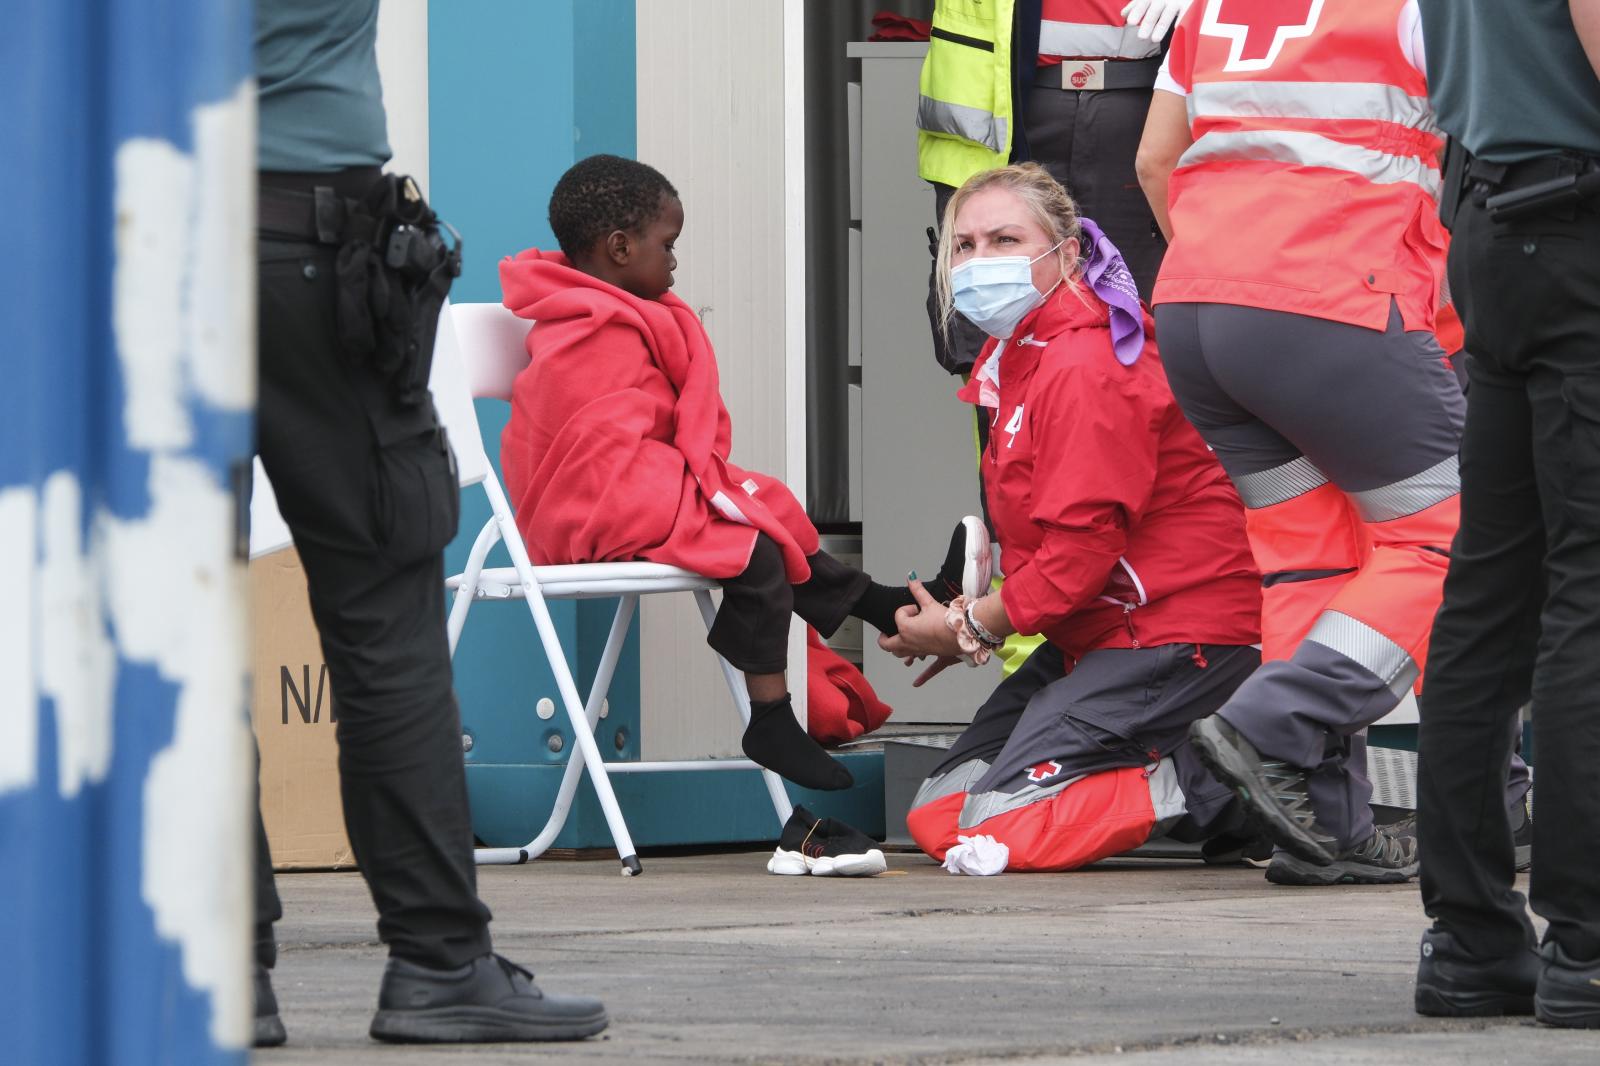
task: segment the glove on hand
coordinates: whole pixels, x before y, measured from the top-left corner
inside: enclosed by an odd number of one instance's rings
[[[1164,37],[1176,20],[1181,18],[1193,0],[1132,0],[1121,10],[1128,26],[1138,26],[1137,37],[1146,40],[1158,40]]]

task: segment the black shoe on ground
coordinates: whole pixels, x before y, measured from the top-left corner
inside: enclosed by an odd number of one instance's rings
[[[1534,997],[1540,971],[1540,957],[1531,947],[1509,958],[1482,958],[1468,954],[1449,932],[1434,927],[1422,935],[1413,1006],[1418,1014],[1437,1017],[1482,1017],[1531,1014],[1534,1010]]]
[[[1573,959],[1553,941],[1547,941],[1540,951],[1543,961],[1534,998],[1534,1013],[1539,1021],[1554,1026],[1573,1028],[1600,1028],[1600,957],[1584,963]]]
[[[1525,794],[1513,816],[1513,837],[1515,860],[1515,871],[1524,872],[1531,868],[1532,856],[1532,821],[1528,798]]]
[[[1265,867],[1274,855],[1271,841],[1263,835],[1224,833],[1203,842],[1201,846],[1201,858],[1206,865],[1226,865],[1243,864],[1258,867]]]
[[[279,1010],[268,969],[258,963],[254,972],[254,994],[253,1047],[274,1047],[283,1045],[286,1041],[286,1031],[279,1014]]]
[[[1332,841],[1315,822],[1308,790],[1308,774],[1280,760],[1266,759],[1226,721],[1214,715],[1195,721],[1189,735],[1202,762],[1222,783],[1235,790],[1250,822],[1275,844],[1306,863],[1324,865],[1333,862]]]
[[[608,1026],[607,1010],[597,998],[544,994],[534,983],[530,972],[493,953],[453,970],[432,969],[397,958],[389,959],[381,984],[378,1008],[369,1031],[375,1040],[397,1043],[481,1043],[578,1040],[598,1033]]]
[[[886,859],[874,840],[843,822],[832,818],[817,819],[804,806],[797,806],[783,828],[778,846],[767,866],[769,873],[784,875],[849,876],[872,876],[886,871]]]
[[[1337,855],[1333,862],[1324,865],[1308,862],[1284,851],[1277,852],[1266,869],[1266,879],[1274,884],[1297,886],[1327,886],[1341,884],[1401,884],[1417,876],[1419,868],[1418,853],[1413,820],[1390,826],[1378,826],[1365,841]]]

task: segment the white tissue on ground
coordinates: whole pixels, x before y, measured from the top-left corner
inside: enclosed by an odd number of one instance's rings
[[[949,873],[982,876],[1001,874],[1005,869],[1009,861],[1009,847],[989,835],[958,836],[958,844],[948,850],[943,865]]]

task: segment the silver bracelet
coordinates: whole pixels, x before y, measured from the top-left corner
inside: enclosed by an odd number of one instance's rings
[[[974,613],[975,601],[966,606],[965,619],[972,636],[977,639],[979,643],[991,649],[996,649],[1003,645],[1005,638],[998,637],[977,621]]]

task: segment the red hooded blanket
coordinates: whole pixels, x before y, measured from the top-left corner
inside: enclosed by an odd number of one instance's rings
[[[511,417],[501,437],[502,469],[520,529],[536,564],[644,559],[682,567],[715,578],[731,577],[745,570],[758,530],[779,544],[791,583],[801,583],[811,575],[806,557],[818,551],[818,535],[790,490],[775,479],[730,464],[731,424],[720,394],[715,352],[696,314],[670,291],[657,300],[643,300],[570,266],[562,254],[531,249],[499,264],[505,307],[535,322],[526,339],[531,362],[514,383]]]

